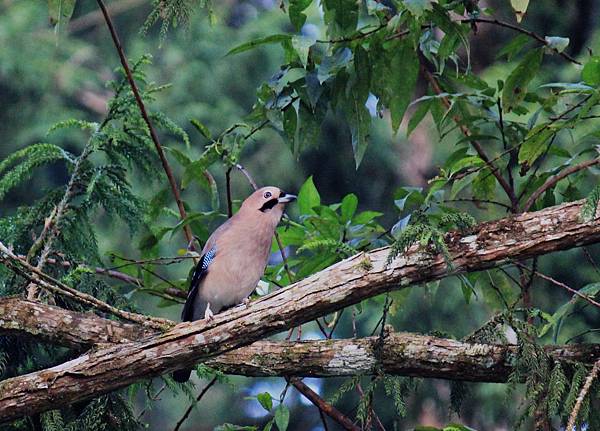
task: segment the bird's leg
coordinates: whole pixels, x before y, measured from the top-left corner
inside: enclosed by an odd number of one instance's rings
[[[244,298],[242,302],[245,305],[243,306],[248,306],[249,302],[250,304],[250,299],[251,298],[248,297]]]
[[[210,303],[207,303],[207,306],[205,310],[204,317],[205,320],[209,321],[213,320],[214,316],[214,315],[211,309],[210,308]]]

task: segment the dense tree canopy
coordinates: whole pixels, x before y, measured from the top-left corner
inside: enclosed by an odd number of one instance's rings
[[[151,5],[139,0],[22,2],[7,0],[0,4],[0,278],[0,429],[12,430],[307,430],[422,430],[600,429],[600,349],[597,320],[600,270],[596,263],[600,230],[597,223],[600,119],[600,58],[596,55],[598,2],[429,0],[153,1]],[[249,304],[218,314],[214,320],[176,325],[195,262],[211,231],[233,214],[252,189],[268,183],[299,194],[277,230],[269,265]],[[175,384],[169,373],[183,365],[197,366],[192,382]]]

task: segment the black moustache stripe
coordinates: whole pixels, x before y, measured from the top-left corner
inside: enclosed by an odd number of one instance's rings
[[[278,199],[277,198],[273,198],[263,204],[263,205],[259,210],[262,212],[264,212],[273,208],[278,203]]]

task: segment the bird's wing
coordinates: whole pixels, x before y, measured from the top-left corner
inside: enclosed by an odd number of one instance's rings
[[[194,314],[194,306],[195,298],[198,293],[200,283],[206,274],[210,264],[214,259],[216,252],[216,246],[213,246],[201,256],[200,260],[196,266],[192,278],[187,298],[182,311],[181,317],[182,321],[192,321]]]

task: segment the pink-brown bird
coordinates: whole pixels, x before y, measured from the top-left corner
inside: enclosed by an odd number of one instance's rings
[[[192,277],[188,295],[181,315],[182,321],[192,321],[202,319],[212,319],[213,315],[230,307],[237,305],[246,300],[255,289],[264,272],[269,256],[274,232],[282,216],[286,204],[296,199],[295,195],[289,194],[276,187],[263,187],[251,194],[242,204],[238,212],[215,230],[206,243]],[[174,371],[173,378],[179,382],[185,382],[190,378],[191,368]]]

